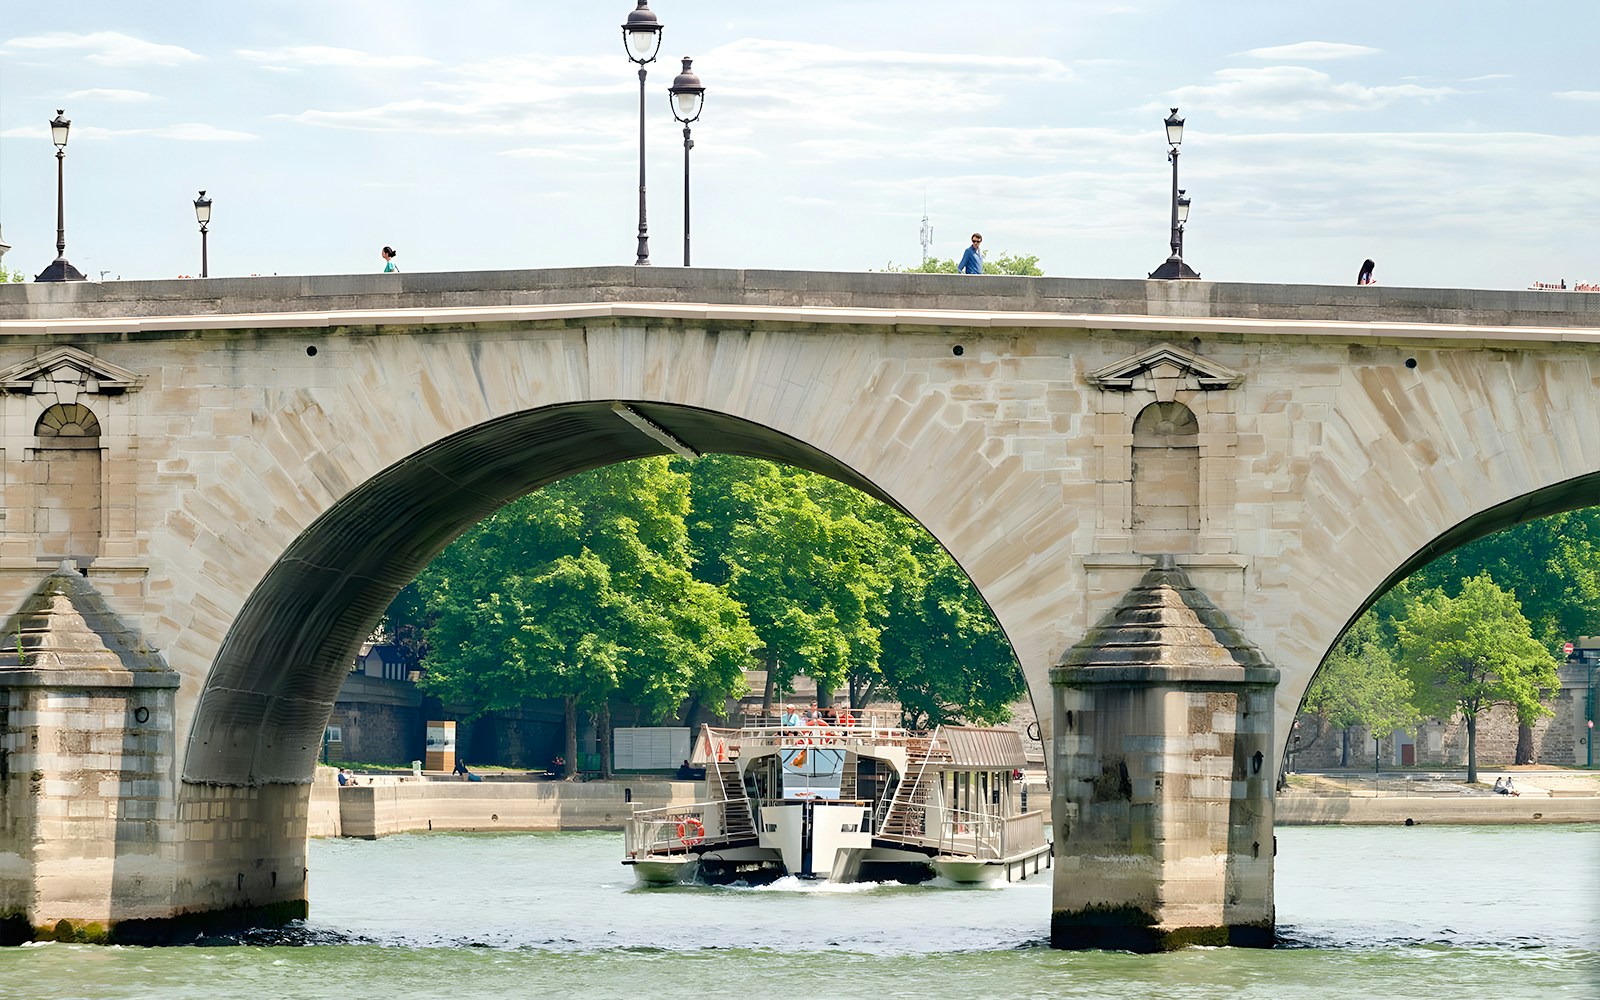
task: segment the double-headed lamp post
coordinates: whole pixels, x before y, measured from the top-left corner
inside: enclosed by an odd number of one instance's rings
[[[1172,164],[1170,257],[1147,276],[1151,279],[1199,279],[1199,275],[1182,260],[1182,236],[1189,209],[1189,200],[1178,187],[1178,157],[1184,129],[1184,119],[1177,117],[1178,108],[1172,108],[1171,113],[1164,121],[1169,149],[1169,159]]]
[[[64,210],[64,150],[67,143],[71,122],[64,117],[64,110],[58,109],[57,116],[50,123],[52,140],[57,149],[58,171],[58,213],[57,242],[58,256],[35,280],[41,282],[72,281],[83,281],[87,278],[65,259]]]
[[[638,64],[638,75],[640,84],[639,147],[639,203],[636,265],[650,265],[649,255],[646,203],[645,146],[645,97],[646,65],[656,59],[660,46],[662,26],[657,17],[647,6],[647,0],[638,0],[637,8],[629,14],[622,28],[625,45],[630,60]]]
[[[691,69],[692,57],[684,56],[682,60],[682,70],[669,88],[670,100],[675,119],[683,124],[684,150],[684,266],[690,266],[690,151],[693,147],[690,125],[697,120],[702,110],[705,89]]]
[[[196,215],[200,230],[202,249],[202,259],[201,278],[208,277],[207,235],[212,209],[212,200],[206,194],[204,190],[199,190],[199,196],[193,202]]]

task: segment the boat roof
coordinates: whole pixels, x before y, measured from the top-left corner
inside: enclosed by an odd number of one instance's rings
[[[948,748],[950,756],[950,766],[961,768],[986,769],[1016,769],[1026,766],[1026,758],[1020,733],[1012,729],[944,726],[940,730],[940,735]]]

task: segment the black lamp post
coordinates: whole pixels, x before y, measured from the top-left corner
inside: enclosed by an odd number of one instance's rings
[[[693,147],[690,125],[698,119],[703,107],[704,88],[695,74],[691,71],[692,57],[682,57],[682,70],[669,88],[670,99],[675,119],[683,124],[684,148],[684,266],[690,266],[690,151]]]
[[[208,277],[207,238],[208,227],[211,216],[212,200],[206,194],[204,190],[199,190],[199,196],[193,202],[200,229],[202,248],[202,278]]]
[[[1165,262],[1147,276],[1151,279],[1199,279],[1199,275],[1182,260],[1182,231],[1187,219],[1189,201],[1178,188],[1178,160],[1184,125],[1184,119],[1177,117],[1178,108],[1172,108],[1169,116],[1164,122],[1169,148],[1169,159],[1172,165],[1171,228],[1170,248],[1172,253]]]
[[[64,210],[64,150],[67,143],[71,122],[63,117],[65,111],[58,108],[57,117],[50,122],[52,140],[57,148],[58,170],[58,201],[57,258],[34,279],[39,282],[82,281],[88,279],[65,259]]]
[[[659,50],[662,26],[654,13],[648,9],[647,0],[638,0],[637,8],[629,14],[622,28],[626,49],[630,60],[638,64],[640,88],[639,151],[639,210],[636,265],[650,265],[646,214],[645,133],[645,95],[646,65],[655,60]]]

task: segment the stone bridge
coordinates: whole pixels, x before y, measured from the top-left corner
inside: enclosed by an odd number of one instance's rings
[[[398,589],[457,534],[510,499],[582,469],[658,453],[736,452],[796,465],[843,480],[910,513],[948,549],[987,600],[1014,646],[1053,747],[1057,867],[1052,936],[1057,945],[1157,948],[1192,940],[1266,944],[1272,937],[1272,789],[1289,722],[1316,667],[1347,624],[1392,582],[1444,550],[1520,520],[1592,503],[1600,470],[1600,296],[1518,292],[615,267],[587,269],[0,286],[0,604],[9,616],[0,654],[0,932],[157,941],[198,928],[280,921],[305,912],[307,789],[330,708],[356,648]]]

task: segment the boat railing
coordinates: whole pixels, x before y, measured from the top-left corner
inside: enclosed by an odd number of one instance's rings
[[[705,726],[694,745],[692,762],[698,765],[729,759],[741,748],[822,746],[847,748],[854,745],[909,746],[914,740],[926,738],[888,722],[885,718],[851,717],[842,721],[785,724],[779,719],[767,717],[765,723],[749,721],[739,728]]]
[[[982,860],[996,860],[1015,857],[1041,849],[1047,844],[1042,810],[1008,817],[994,814],[929,805],[923,808],[922,834],[898,838],[938,850],[942,854],[960,855]]]
[[[722,801],[708,801],[636,810],[625,825],[625,850],[627,858],[682,856],[709,840],[722,839],[726,834],[726,803]]]

